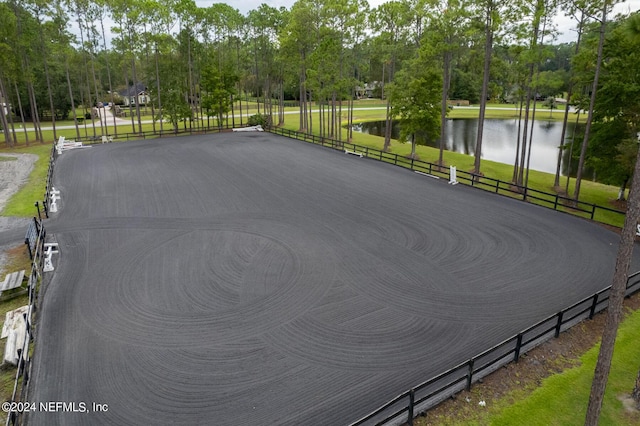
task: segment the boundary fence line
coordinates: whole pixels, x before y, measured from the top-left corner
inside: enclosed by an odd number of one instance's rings
[[[391,425],[405,424],[413,425],[413,420],[418,414],[423,413],[461,391],[470,389],[473,384],[510,362],[518,362],[522,355],[553,337],[557,338],[561,333],[586,319],[592,319],[595,314],[607,308],[611,286],[602,290],[535,324],[506,340],[462,363],[404,392],[369,414],[350,424],[350,426],[371,425]],[[640,291],[640,271],[629,276],[625,296],[628,297]]]
[[[555,193],[550,193],[457,169],[456,177],[458,182],[466,185],[531,203],[555,210],[600,222],[605,223],[599,215],[604,212],[619,216],[622,224],[626,213],[622,211],[607,207],[572,199]],[[346,150],[364,157],[392,164],[432,176],[450,179],[451,175],[450,169],[436,164],[383,151],[377,149],[306,133],[270,126],[264,126],[265,131],[303,141],[324,146],[336,150]],[[234,126],[226,125],[207,127],[195,129],[118,133],[116,140],[134,140],[172,136],[202,134],[229,131]],[[102,144],[102,135],[80,137],[75,141],[91,144]],[[50,173],[55,161],[56,153],[52,150],[50,165]],[[45,196],[44,210],[48,218],[49,205]],[[47,179],[47,196],[49,195],[50,179]],[[243,127],[237,124],[235,127]]]
[[[458,182],[465,185],[528,202],[558,211],[575,215],[603,223],[599,213],[606,212],[621,216],[621,224],[626,214],[625,212],[611,208],[572,199],[558,194],[550,193],[492,178],[457,169],[456,177]],[[406,168],[435,177],[450,179],[451,175],[449,167],[440,166],[436,164],[372,148],[351,143],[276,127],[266,127],[265,131],[337,150],[360,154],[364,157]]]
[[[521,355],[553,337],[558,337],[561,332],[605,309],[608,305],[610,286],[592,295],[526,329],[480,354],[402,393],[373,412],[350,424],[350,426],[412,423],[416,414],[424,412],[464,389],[469,390],[474,383],[510,362],[518,362]],[[568,213],[579,212],[596,221],[596,211],[599,209],[624,216],[625,212],[589,203],[573,200],[569,198],[458,170],[456,174],[458,181],[470,186],[523,200]],[[434,177],[451,178],[450,169],[435,164],[355,144],[275,127],[265,127],[268,132],[320,145],[403,167]],[[29,344],[33,337],[31,325],[32,312],[35,308],[36,287],[42,271],[45,231],[40,221],[36,220],[39,225],[38,241],[28,285],[30,305],[27,323],[27,337],[19,361],[11,402],[23,401],[29,378]],[[117,139],[133,140],[190,134],[205,134],[211,132],[219,132],[232,129],[226,125],[213,128],[181,131],[119,133]],[[52,186],[53,169],[57,155],[54,142],[50,159],[45,196],[43,204],[46,217],[49,211],[49,197]],[[627,298],[640,290],[640,271],[629,276],[626,293]],[[20,412],[11,410],[8,414],[6,426],[19,424]],[[101,143],[101,136],[77,139],[92,144]],[[20,387],[20,399],[15,400]],[[18,383],[22,376],[22,387]]]
[[[49,163],[46,181],[46,184],[43,202],[42,204],[46,219],[49,218],[50,200],[51,191],[53,188],[53,172],[57,155],[56,144],[54,140],[49,159]],[[35,203],[38,212],[38,216],[40,216],[40,212],[38,202]]]
[[[595,314],[607,308],[611,286],[602,290],[539,322],[491,348],[448,370],[404,392],[369,414],[349,425],[358,426],[366,424],[383,425],[412,424],[417,414],[425,412],[462,390],[470,390],[472,384],[511,362],[518,362],[521,355],[586,319],[592,319]],[[454,180],[469,186],[537,204],[551,209],[581,216],[597,221],[596,212],[601,210],[621,215],[623,220],[626,213],[610,208],[575,200],[555,194],[549,193],[464,171],[456,170]],[[402,167],[433,177],[452,179],[452,170],[435,164],[382,151],[377,149],[337,140],[275,127],[271,127],[264,130],[277,134],[304,141]],[[628,276],[626,295],[627,298],[640,290],[640,271]]]
[[[30,226],[35,226],[37,233],[35,241],[31,241],[33,233],[28,232],[25,242],[30,248],[30,254],[32,255],[32,263],[28,283],[28,293],[29,303],[28,312],[24,314],[26,330],[24,343],[22,348],[17,349],[18,355],[18,359],[16,375],[11,399],[6,403],[8,410],[5,410],[7,415],[6,426],[21,424],[23,413],[30,411],[26,406],[27,402],[25,400],[27,393],[31,369],[31,356],[30,352],[32,341],[34,340],[33,315],[37,307],[37,299],[38,283],[42,281],[42,267],[44,256],[44,247],[46,236],[46,232],[42,222],[38,219],[34,218],[34,222]],[[31,248],[34,248],[32,254]]]
[[[231,124],[227,125],[215,126],[177,130],[159,130],[153,131],[118,133],[117,136],[108,134],[103,136],[112,137],[114,141],[148,139],[152,139],[166,137],[172,137],[184,135],[191,135],[211,133],[217,133],[230,130],[234,128],[244,127],[248,125],[246,123],[242,125],[238,124],[234,126]],[[79,138],[74,137],[74,141],[90,144],[101,144],[103,134],[97,134],[94,136],[83,136]]]
[[[30,350],[35,337],[33,325],[33,313],[37,310],[38,283],[43,283],[43,267],[45,256],[45,249],[46,231],[42,221],[39,202],[35,201],[35,205],[38,215],[29,226],[25,236],[25,240],[31,260],[31,270],[28,282],[28,295],[29,303],[28,313],[24,315],[26,327],[24,347],[18,350],[18,362],[14,387],[11,399],[8,403],[6,426],[22,425],[24,421],[24,413],[28,412],[31,406],[25,399],[28,392],[31,364],[31,357]],[[56,141],[53,141],[49,160],[44,197],[42,204],[45,216],[49,218],[50,198],[53,188],[53,174],[55,163],[57,158]]]

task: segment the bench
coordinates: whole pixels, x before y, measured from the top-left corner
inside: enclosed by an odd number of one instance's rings
[[[5,291],[20,287],[24,279],[25,273],[25,269],[20,271],[11,273],[6,275],[4,282],[0,284],[0,295]]]
[[[21,355],[18,355],[18,349],[22,353],[25,348],[25,343],[28,338],[26,320],[25,322],[25,317],[30,317],[29,306],[27,305],[12,311],[7,312],[4,325],[3,325],[1,338],[7,338],[3,360],[7,363],[17,365]],[[23,355],[28,358],[28,353]]]

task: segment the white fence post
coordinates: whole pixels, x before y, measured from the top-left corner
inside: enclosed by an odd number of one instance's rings
[[[55,190],[55,187],[52,187],[52,189],[50,192],[50,197],[51,201],[50,210],[52,212],[57,212],[57,200],[60,199],[60,192],[59,190]]]
[[[454,185],[458,183],[457,178],[457,170],[455,166],[450,166],[450,181],[447,183]]]

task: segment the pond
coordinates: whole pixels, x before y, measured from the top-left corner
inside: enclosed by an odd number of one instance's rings
[[[516,153],[518,129],[518,119],[486,119],[484,127],[482,153],[482,158],[493,161],[513,165]],[[530,163],[531,169],[555,174],[557,162],[558,149],[562,127],[562,122],[536,120],[533,124],[533,140]],[[447,119],[447,138],[444,149],[475,156],[475,147],[479,119]],[[376,121],[354,125],[354,131],[383,136],[385,129],[385,121]],[[567,128],[565,143],[569,144],[574,133],[575,123],[569,122]],[[568,166],[569,150],[565,150],[562,163],[562,173],[566,174]],[[392,127],[392,138],[398,139],[400,130],[399,122],[394,120]],[[570,170],[576,171],[577,166],[575,161]],[[431,142],[426,144],[437,148],[436,142]],[[416,140],[420,141],[420,135],[416,135]]]

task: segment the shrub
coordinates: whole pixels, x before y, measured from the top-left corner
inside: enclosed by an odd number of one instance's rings
[[[264,127],[268,127],[270,124],[270,116],[263,114],[256,114],[249,117],[247,122],[249,126],[254,126],[259,125]]]

